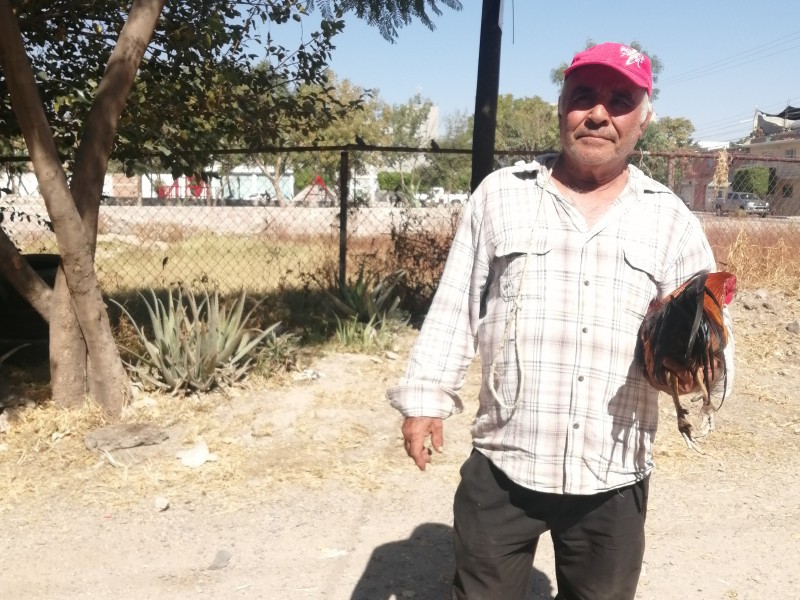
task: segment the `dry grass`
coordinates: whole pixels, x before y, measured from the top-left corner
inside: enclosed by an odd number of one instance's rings
[[[224,498],[234,487],[240,489],[243,482],[256,474],[246,467],[252,462],[252,450],[228,435],[228,424],[221,424],[214,409],[226,400],[220,395],[189,399],[160,396],[154,405],[129,411],[122,422],[147,422],[170,430],[171,438],[166,446],[158,451],[145,447],[133,450],[118,450],[106,453],[89,452],[84,445],[85,435],[106,424],[101,410],[90,407],[73,411],[61,410],[48,403],[19,412],[19,418],[4,440],[5,449],[0,455],[0,476],[6,483],[0,509],[24,502],[45,504],[53,499],[68,500],[81,504],[113,507],[136,504],[149,497],[165,495],[175,502],[190,502],[198,496]],[[176,448],[187,448],[204,439],[218,459],[198,469],[189,469],[174,457]]]
[[[108,456],[85,450],[84,435],[105,423],[99,410],[61,411],[47,403],[21,413],[11,432],[0,439],[6,446],[0,454],[0,477],[5,483],[0,512],[26,502],[47,505],[56,499],[109,509],[152,502],[154,496],[167,496],[173,504],[196,502],[201,497],[225,513],[261,501],[279,486],[301,486],[313,489],[332,479],[356,489],[368,491],[397,484],[413,468],[402,449],[397,416],[387,410],[382,391],[397,380],[405,364],[361,355],[323,353],[312,365],[328,377],[306,385],[286,378],[275,380],[250,379],[248,387],[183,398],[159,395],[127,412],[123,421],[151,423],[169,429],[172,438],[159,449],[111,452]],[[743,328],[737,339],[738,362],[746,366],[738,373],[737,396],[718,413],[720,426],[707,443],[705,457],[687,451],[676,429],[671,401],[664,397],[655,459],[661,477],[679,477],[730,464],[750,464],[756,455],[762,465],[779,465],[787,446],[771,443],[792,421],[779,415],[792,409],[784,388],[771,380],[768,366],[774,358],[776,331],[766,328]],[[479,385],[479,362],[473,361],[462,393],[468,404],[465,413],[448,420],[447,453],[434,458],[436,475],[454,485],[469,444],[469,428]],[[189,447],[202,438],[218,458],[193,471],[174,458],[176,449]],[[393,349],[404,357],[417,334],[408,329],[399,335]],[[295,412],[290,427],[285,427],[280,417]],[[754,403],[754,409],[743,406],[738,397]],[[752,474],[743,467],[741,477]]]
[[[38,407],[21,411],[10,432],[0,436],[0,478],[5,482],[0,511],[24,503],[46,503],[62,498],[82,504],[114,507],[135,504],[156,495],[166,495],[174,502],[189,502],[200,496],[212,499],[225,511],[256,501],[274,486],[297,484],[312,487],[331,477],[366,491],[386,484],[410,469],[399,439],[396,421],[373,411],[386,409],[382,395],[387,383],[396,379],[404,365],[379,362],[371,368],[358,361],[361,377],[358,383],[325,383],[287,433],[278,426],[255,431],[255,423],[265,416],[292,409],[306,388],[283,377],[273,381],[251,380],[251,388],[187,398],[155,396],[153,406],[140,406],[126,414],[125,422],[149,422],[169,429],[173,436],[162,451],[116,451],[107,456],[86,451],[83,441],[87,433],[104,424],[101,413],[90,406],[78,411],[61,411],[44,400],[46,388],[27,389],[25,396],[37,400]],[[302,265],[327,272],[338,263],[338,241],[329,235],[300,240],[196,235],[173,233],[166,265],[162,252],[115,246],[114,260],[97,265],[104,286],[112,290],[139,289],[205,277],[220,288],[269,290],[278,285],[300,285]],[[749,414],[734,403],[719,415],[725,426],[715,433],[708,457],[689,454],[676,430],[670,402],[665,399],[656,455],[661,473],[670,476],[759,453],[765,464],[779,464],[781,448],[753,434],[757,428],[777,434],[792,420],[775,417],[791,408],[785,388],[770,381],[777,347],[792,349],[794,341],[775,323],[737,330],[737,361],[747,366],[738,373],[738,396],[757,403]],[[789,221],[717,219],[707,221],[707,232],[721,267],[736,273],[743,291],[761,287],[782,292],[791,304],[777,324],[797,318],[800,287],[800,258],[795,250],[798,226]],[[389,238],[355,238],[351,244],[348,269],[355,270],[361,257],[380,270],[393,259]],[[190,446],[202,437],[219,459],[196,470],[185,468],[173,455],[176,448]],[[438,461],[455,481],[463,456],[457,445]],[[472,406],[453,419],[448,429],[463,432],[460,444],[467,445]],[[463,396],[476,397],[478,371],[473,367]],[[412,331],[400,340],[398,351],[403,357],[415,335]],[[231,266],[242,262],[242,256],[248,257],[242,273]],[[119,264],[139,266],[138,271],[119,269]],[[343,370],[354,368],[351,361],[341,364]]]
[[[800,284],[800,254],[796,249],[800,233],[800,225],[792,221],[755,220],[746,218],[734,218],[710,221],[706,225],[706,232],[721,268],[736,273],[740,288],[749,289],[760,287],[778,290],[797,291]]]

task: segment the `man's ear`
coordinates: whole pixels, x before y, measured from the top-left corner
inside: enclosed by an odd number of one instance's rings
[[[643,134],[653,115],[653,111],[651,109],[647,114],[645,119],[644,119],[640,125],[640,136]]]

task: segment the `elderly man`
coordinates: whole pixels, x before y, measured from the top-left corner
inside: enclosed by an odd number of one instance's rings
[[[657,391],[647,383],[634,359],[638,328],[651,301],[663,297],[701,269],[716,271],[714,256],[698,222],[675,194],[626,162],[651,117],[652,68],[646,55],[625,45],[604,42],[576,55],[566,72],[558,107],[562,152],[525,165],[501,169],[485,178],[466,206],[442,278],[402,381],[386,392],[391,404],[405,416],[402,428],[407,453],[423,471],[433,452],[443,450],[443,419],[464,409],[459,394],[468,365],[477,351],[483,363],[479,407],[471,430],[474,450],[464,464],[454,502],[456,571],[452,589],[453,599],[525,599],[538,537],[549,529],[554,543],[559,599],[634,599],[644,552],[644,531],[653,443],[658,420]]]

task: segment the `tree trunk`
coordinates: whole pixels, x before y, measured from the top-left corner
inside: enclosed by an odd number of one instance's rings
[[[42,195],[55,231],[62,261],[53,296],[51,320],[51,363],[54,367],[52,385],[57,401],[69,405],[82,402],[86,392],[86,355],[91,356],[90,388],[100,406],[113,418],[117,418],[130,396],[130,384],[118,353],[94,268],[93,260],[102,185],[119,117],[163,6],[163,0],[135,0],[111,57],[88,118],[77,154],[72,190],[68,185],[42,105],[16,20],[7,0],[0,0],[0,61],[4,70],[13,107],[28,148]]]
[[[52,293],[50,286],[42,279],[19,253],[17,249],[2,229],[0,229],[0,272],[21,297],[25,298],[46,322],[50,321]]]
[[[281,185],[285,168],[284,164],[285,160],[283,156],[276,156],[272,165],[255,158],[257,163],[262,172],[272,184],[275,192],[274,201],[275,205],[281,207],[286,207],[286,202]]]
[[[89,392],[87,373],[87,344],[80,327],[72,303],[67,281],[63,267],[57,271],[51,307],[51,320],[49,324],[51,393],[55,405],[64,408],[78,408],[83,405]],[[98,402],[109,414],[114,415],[116,411],[115,406],[117,402],[124,402],[124,399],[105,400],[97,397]]]
[[[77,154],[71,192],[84,226],[93,259],[96,246],[100,201],[104,179],[118,121],[135,76],[136,71],[151,37],[164,1],[152,0],[134,2],[129,16],[111,56],[86,122]],[[54,286],[53,319],[50,329],[51,348],[59,351],[51,353],[50,365],[53,399],[60,406],[73,407],[88,393],[95,395],[105,387],[103,380],[109,376],[96,368],[88,369],[87,365],[99,363],[90,360],[84,338],[73,310],[64,273],[60,269]],[[127,376],[112,384],[119,388],[128,385]],[[115,347],[106,351],[118,352]]]

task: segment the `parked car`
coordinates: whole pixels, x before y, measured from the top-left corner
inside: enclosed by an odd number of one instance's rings
[[[716,198],[714,208],[717,215],[722,215],[731,213],[735,213],[740,210],[749,215],[759,215],[763,218],[770,213],[769,203],[763,200],[753,193],[745,192],[729,192],[725,198]]]
[[[430,204],[446,204],[459,205],[466,202],[469,198],[469,194],[462,192],[447,192],[443,187],[433,187],[431,190],[431,195],[427,202]]]
[[[257,193],[249,194],[243,201],[244,205],[261,206],[268,206],[271,202],[271,198],[269,194],[265,192]]]

